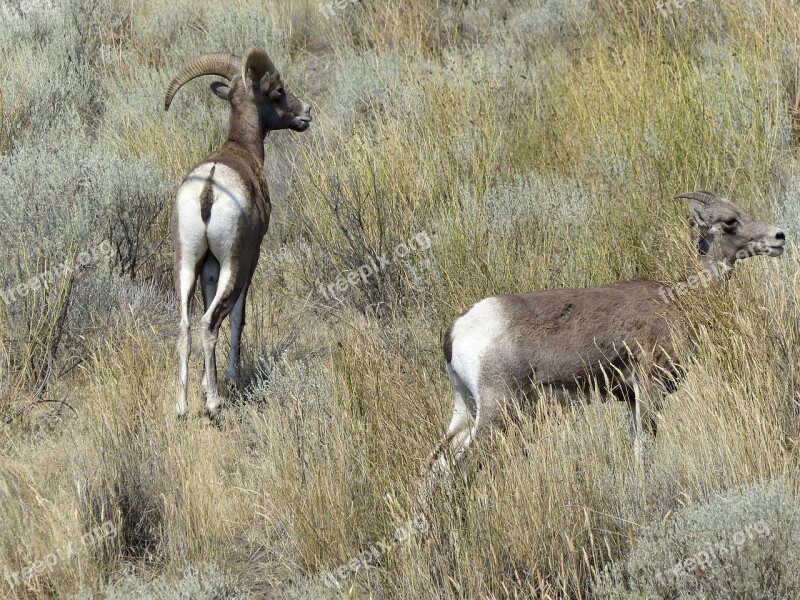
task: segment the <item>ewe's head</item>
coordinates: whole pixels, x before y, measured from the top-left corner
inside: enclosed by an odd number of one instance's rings
[[[738,260],[745,259],[755,255],[780,256],[783,252],[786,237],[782,230],[770,224],[755,218],[728,200],[704,190],[694,192],[677,195],[673,198],[685,198],[690,200],[688,208],[691,218],[691,225],[695,229],[699,252],[719,261],[725,261],[730,267]]]
[[[289,91],[266,52],[251,46],[245,53],[243,58],[234,55],[221,53],[201,55],[188,62],[170,81],[165,100],[165,111],[169,107],[177,91],[188,82],[203,75],[216,75],[226,78],[228,83],[216,82],[211,87],[217,96],[229,102],[235,114],[241,115],[247,125],[257,122],[262,138],[269,130],[291,129],[302,132],[309,128],[311,120],[311,107]]]

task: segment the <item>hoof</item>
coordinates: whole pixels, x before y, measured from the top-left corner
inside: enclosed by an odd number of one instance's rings
[[[221,410],[221,403],[216,404],[211,406],[206,405],[203,412],[203,416],[207,418],[212,421],[218,421],[220,416]]]
[[[221,412],[218,410],[210,414],[208,411],[204,411],[200,418],[201,424],[205,426],[212,427],[221,428]]]
[[[224,377],[224,381],[225,387],[228,393],[234,393],[242,390],[243,388],[241,379],[238,374],[235,376],[230,376],[226,373]]]

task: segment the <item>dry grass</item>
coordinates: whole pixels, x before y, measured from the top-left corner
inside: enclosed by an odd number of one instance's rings
[[[431,528],[342,580],[340,591],[319,584],[322,576],[391,534],[412,513],[420,468],[448,422],[452,399],[439,350],[439,334],[454,317],[485,295],[509,291],[590,285],[638,276],[677,281],[694,271],[683,206],[669,197],[697,186],[718,190],[761,217],[789,219],[787,232],[800,233],[785,181],[798,173],[793,140],[799,12],[791,2],[697,1],[665,19],[652,2],[492,1],[468,3],[425,0],[349,3],[327,21],[314,2],[239,2],[216,39],[212,3],[97,1],[127,15],[111,27],[100,16],[90,21],[109,54],[94,67],[112,97],[95,126],[98,143],[122,157],[151,159],[178,178],[223,137],[225,113],[203,86],[185,90],[167,116],[159,109],[162,85],[188,53],[223,49],[191,46],[190,40],[264,43],[290,83],[315,104],[315,125],[304,136],[282,133],[267,138],[268,165],[276,213],[256,278],[245,336],[244,386],[233,390],[218,427],[194,418],[184,425],[174,420],[174,344],[149,315],[120,304],[99,333],[88,333],[58,355],[49,387],[35,398],[12,339],[2,338],[0,421],[0,596],[12,598],[64,598],[80,593],[135,598],[136,581],[184,581],[187,566],[214,579],[222,572],[256,597],[459,598],[592,598],[592,581],[606,565],[627,555],[644,526],[740,485],[783,477],[798,492],[798,257],[791,249],[781,261],[748,260],[727,286],[699,291],[684,302],[695,344],[681,357],[689,369],[684,386],[669,398],[643,470],[635,469],[622,406],[596,403],[579,409],[543,409],[485,447],[466,484],[440,491],[430,515]],[[326,300],[318,289],[422,233],[431,237],[431,248],[394,261],[388,268]],[[2,577],[43,559],[111,519],[120,533],[11,587]],[[8,94],[0,94],[0,150],[14,148],[11,124],[33,118]],[[42,319],[34,309],[15,314],[0,306],[3,330]],[[192,357],[193,408],[199,409],[200,356]],[[155,242],[165,235],[171,198],[150,233]],[[47,345],[54,321],[44,320],[44,335],[30,329],[31,342]],[[264,40],[253,38],[253,18],[262,19]],[[152,264],[152,283],[164,286],[163,270]],[[241,593],[225,583],[223,597]]]

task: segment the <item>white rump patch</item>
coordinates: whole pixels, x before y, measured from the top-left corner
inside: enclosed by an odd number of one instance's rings
[[[452,330],[452,337],[453,341],[451,367],[458,375],[461,381],[468,387],[473,398],[478,399],[478,376],[484,363],[499,337],[504,334],[509,322],[503,313],[501,300],[493,296],[477,302],[467,313],[456,320]]]
[[[240,177],[233,169],[222,164],[204,163],[187,175],[177,194],[177,207],[180,237],[183,255],[190,260],[203,255],[207,247],[222,265],[229,259],[238,223],[243,214],[249,210],[249,200],[247,190]],[[212,186],[213,201],[209,220],[207,224],[203,222],[201,214],[201,196],[210,174],[214,167]]]

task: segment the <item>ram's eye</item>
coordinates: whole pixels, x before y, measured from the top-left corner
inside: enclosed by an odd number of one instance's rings
[[[739,223],[738,219],[737,218],[733,218],[726,221],[724,223],[725,228],[730,229],[734,229]]]

